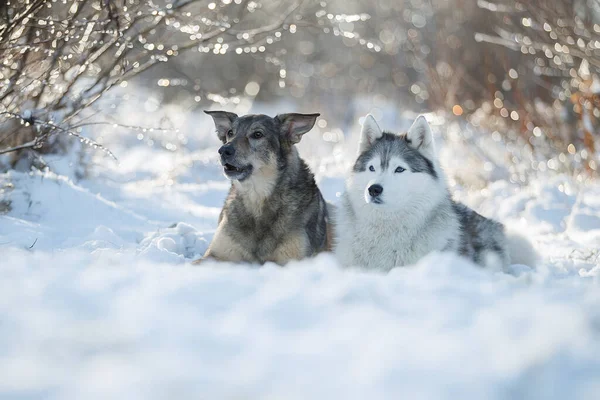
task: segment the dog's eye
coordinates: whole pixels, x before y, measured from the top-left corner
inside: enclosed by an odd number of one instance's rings
[[[374,166],[370,165],[372,166],[369,166],[369,170],[372,172],[375,172],[375,170]]]
[[[405,168],[401,167],[397,167],[395,170],[395,173],[401,173],[405,171]]]
[[[232,130],[228,130],[226,134],[227,139],[228,138],[232,136],[233,135],[233,131]]]
[[[264,135],[263,133],[259,131],[256,131],[252,133],[251,136],[254,139],[259,139],[263,137]]]

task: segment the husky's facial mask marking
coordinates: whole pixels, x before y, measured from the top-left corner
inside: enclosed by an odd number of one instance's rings
[[[303,134],[311,130],[320,114],[300,114],[294,113],[278,115],[274,118],[264,115],[248,115],[240,117],[233,113],[224,111],[204,111],[213,118],[219,139],[224,143],[219,152],[225,175],[232,180],[243,181],[261,169],[269,166],[274,168],[276,163],[290,151],[293,145],[299,142]]]
[[[407,133],[400,135],[383,132],[379,127],[371,115],[366,115],[359,144],[359,155],[353,169],[352,180],[364,188],[362,195],[366,204],[380,205],[390,203],[400,206],[406,205],[409,197],[414,198],[426,190],[432,190],[438,178],[438,174],[434,164],[435,151],[433,145],[432,132],[424,117],[418,117]],[[428,178],[424,179],[421,174],[425,174]]]

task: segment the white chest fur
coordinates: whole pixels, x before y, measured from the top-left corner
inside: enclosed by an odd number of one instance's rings
[[[358,215],[352,210],[348,198],[343,198],[336,216],[336,245],[335,252],[342,264],[349,266],[363,266],[370,269],[389,270],[394,267],[413,264],[432,251],[440,251],[447,247],[449,243],[459,235],[458,221],[450,214],[437,214],[430,218],[426,215],[416,215],[412,217],[396,214],[371,213]]]

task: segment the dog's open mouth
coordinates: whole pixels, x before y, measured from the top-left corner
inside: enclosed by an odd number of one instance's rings
[[[230,179],[240,180],[239,181],[243,180],[249,176],[252,170],[252,165],[244,166],[238,166],[228,163],[224,163],[223,167],[225,175]]]
[[[243,168],[237,167],[231,164],[225,164],[224,167],[224,171],[227,173],[238,173],[242,172]]]

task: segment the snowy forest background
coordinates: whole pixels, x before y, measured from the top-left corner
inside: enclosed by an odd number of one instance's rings
[[[135,101],[141,91],[163,107],[174,103],[190,113],[216,105],[245,112],[256,102],[266,105],[285,102],[292,108],[321,111],[322,141],[339,144],[360,116],[371,110],[380,118],[405,110],[440,112],[450,122],[462,123],[460,137],[485,161],[509,165],[513,181],[525,181],[528,175],[545,169],[589,176],[597,175],[596,128],[598,124],[597,73],[600,62],[599,4],[595,0],[529,2],[472,0],[347,2],[343,1],[136,1],[122,0],[64,1],[29,0],[1,5],[0,50],[2,57],[0,99],[1,126],[0,153],[13,153],[9,167],[25,156],[35,163],[39,154],[66,151],[70,144],[69,134],[99,147],[103,139],[83,131],[94,124],[117,124],[127,136],[136,125],[118,115],[118,110]],[[193,132],[187,131],[180,135],[160,135],[152,140],[169,152],[181,149]],[[486,138],[507,143],[505,156],[500,161],[483,145]],[[179,124],[166,114],[164,119],[144,128],[179,129]],[[519,170],[514,164],[526,165]]]
[[[597,399],[600,392],[600,188],[598,181],[600,110],[600,2],[596,0],[355,0],[4,0],[0,6],[0,399],[333,399]],[[433,127],[436,143],[453,198],[527,236],[541,256],[537,267],[513,265],[508,272],[488,271],[448,254],[432,254],[415,265],[386,273],[342,268],[331,253],[279,267],[206,263],[201,268],[189,264],[205,252],[230,186],[219,165],[213,121],[203,109],[224,109],[238,113],[320,112],[320,118],[298,146],[326,200],[337,203],[347,171],[354,161],[362,116],[371,112],[384,130],[403,131],[422,112]]]

